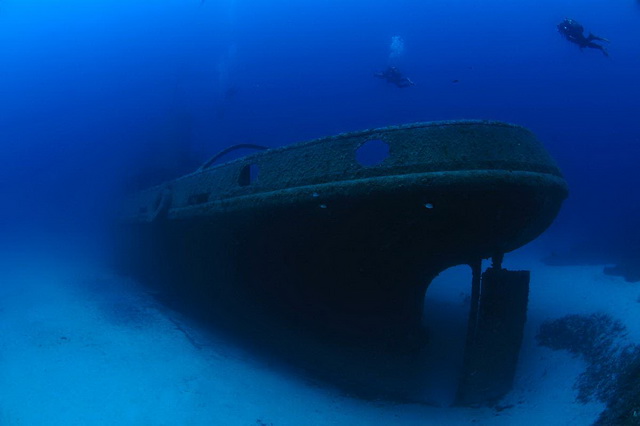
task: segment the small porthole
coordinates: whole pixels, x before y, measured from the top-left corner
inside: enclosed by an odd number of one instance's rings
[[[259,168],[257,164],[247,164],[241,169],[238,182],[240,186],[247,186],[253,184],[257,180],[258,176]]]
[[[376,166],[382,163],[385,159],[389,157],[389,145],[385,142],[381,140],[368,140],[356,150],[356,160],[361,166],[368,167]]]

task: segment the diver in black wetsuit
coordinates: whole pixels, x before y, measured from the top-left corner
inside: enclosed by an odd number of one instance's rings
[[[569,41],[576,44],[581,48],[587,47],[601,50],[605,56],[609,56],[605,47],[593,41],[599,41],[610,42],[607,39],[596,36],[591,33],[586,37],[583,35],[584,29],[582,25],[573,19],[565,18],[562,22],[557,25],[558,31]]]
[[[384,79],[389,83],[394,83],[397,87],[402,88],[413,86],[416,84],[405,76],[395,67],[391,66],[383,72],[375,73],[374,76],[379,78]]]

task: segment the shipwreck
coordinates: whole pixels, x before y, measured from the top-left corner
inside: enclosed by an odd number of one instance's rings
[[[216,309],[240,312],[259,311],[320,334],[345,338],[401,339],[420,329],[425,294],[432,279],[445,269],[464,263],[472,267],[471,306],[464,368],[456,402],[464,404],[494,402],[508,391],[513,380],[527,311],[529,271],[508,271],[501,266],[503,256],[535,239],[551,225],[569,191],[559,169],[533,133],[522,127],[501,122],[469,120],[419,123],[347,133],[274,149],[265,149],[221,164],[217,156],[192,173],[138,193],[126,200],[119,217],[121,265],[127,272],[162,284],[172,290],[193,294]],[[492,259],[492,265],[483,273],[482,259]]]

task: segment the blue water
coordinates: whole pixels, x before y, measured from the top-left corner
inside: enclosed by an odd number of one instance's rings
[[[0,0],[0,232],[12,243],[24,237],[68,238],[71,243],[100,245],[115,204],[123,192],[188,172],[221,149],[240,142],[278,146],[343,132],[403,123],[464,118],[501,120],[523,125],[533,130],[559,164],[571,191],[555,223],[542,238],[548,246],[564,250],[583,244],[630,257],[638,255],[640,204],[639,178],[640,134],[640,3],[633,0],[532,0],[336,1],[246,0],[86,1]],[[609,39],[609,58],[596,49],[581,49],[560,36],[555,25],[568,16],[584,24],[585,30]],[[393,64],[414,81],[416,86],[400,89],[373,76]],[[399,37],[404,48],[392,50],[393,37]]]
[[[94,1],[90,5],[71,1],[44,2],[4,0],[0,5],[0,46],[2,51],[0,121],[3,190],[11,194],[11,214],[47,203],[46,217],[81,205],[88,211],[100,204],[111,190],[141,167],[188,168],[228,145],[245,142],[276,146],[346,131],[407,122],[465,118],[497,119],[524,125],[534,130],[560,165],[572,190],[555,229],[575,236],[599,228],[613,233],[633,227],[640,200],[634,178],[640,153],[638,68],[640,64],[639,29],[640,5],[631,0],[601,1],[472,2],[362,1],[341,2],[239,1]],[[558,35],[555,25],[567,15],[581,22],[587,30],[611,39],[609,59],[592,49],[581,50]],[[371,76],[389,66],[391,37],[401,36],[405,50],[392,61],[417,84],[402,90]]]

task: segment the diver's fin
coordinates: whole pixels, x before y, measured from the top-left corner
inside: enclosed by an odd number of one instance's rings
[[[599,41],[603,41],[608,43],[610,42],[608,39],[597,36],[591,33],[589,33],[589,35],[587,38],[588,41],[598,40]]]

